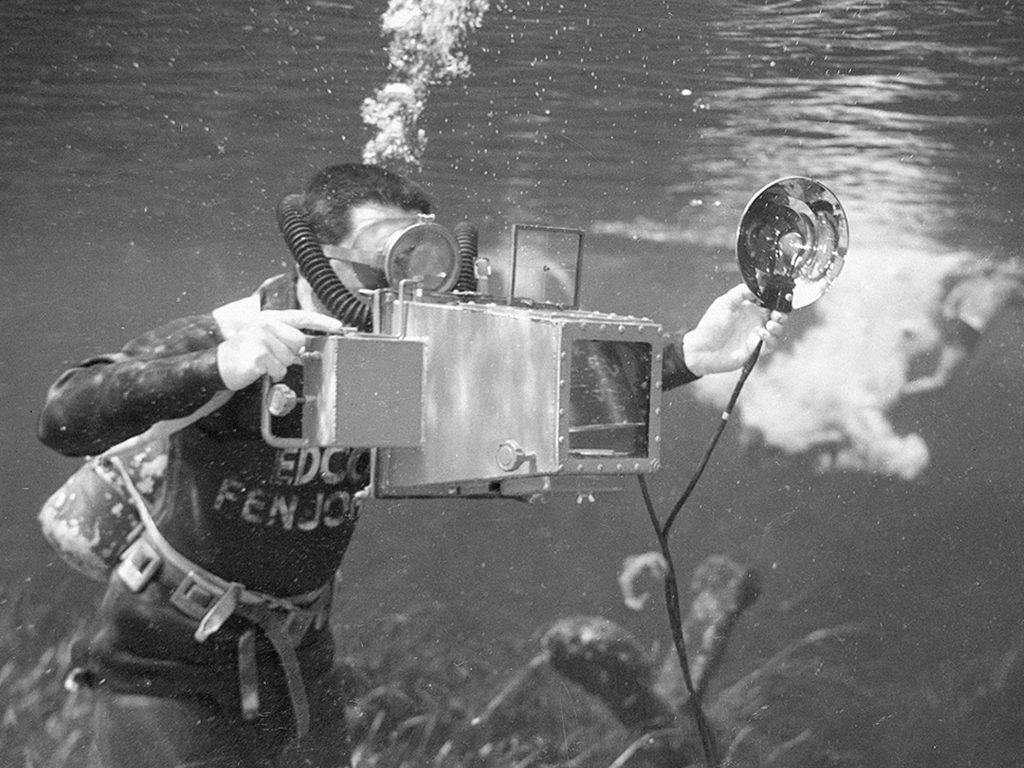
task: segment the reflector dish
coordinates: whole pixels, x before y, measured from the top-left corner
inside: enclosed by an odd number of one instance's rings
[[[737,256],[744,281],[765,307],[786,311],[809,305],[825,293],[842,269],[849,239],[847,217],[837,197],[819,182],[803,177],[787,177],[768,184],[752,198],[742,217],[737,236]]]

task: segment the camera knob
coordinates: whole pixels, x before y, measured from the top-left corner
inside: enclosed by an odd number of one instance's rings
[[[510,472],[519,468],[531,455],[526,453],[522,446],[513,440],[505,440],[498,447],[496,456],[497,464],[503,471]]]
[[[292,412],[299,403],[299,399],[296,393],[288,386],[282,383],[278,383],[269,388],[267,400],[267,409],[272,416],[279,417],[285,416]]]

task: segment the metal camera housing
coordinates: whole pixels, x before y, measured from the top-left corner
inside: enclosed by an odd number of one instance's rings
[[[659,465],[663,329],[652,320],[578,309],[579,272],[582,261],[582,232],[563,228],[516,225],[506,295],[427,292],[411,280],[373,293],[373,332],[310,337],[302,364],[301,395],[288,385],[266,385],[263,421],[264,439],[277,447],[356,446],[373,448],[373,495],[381,497],[503,496],[521,498],[558,490],[582,493],[620,487],[623,476],[656,471]],[[299,434],[281,435],[276,426],[280,417],[301,408]]]

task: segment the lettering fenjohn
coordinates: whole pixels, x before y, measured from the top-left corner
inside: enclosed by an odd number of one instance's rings
[[[235,476],[222,479],[214,504],[214,510],[236,513],[249,524],[264,527],[279,527],[285,530],[311,531],[320,526],[332,528],[354,520],[358,514],[361,497],[357,495],[369,484],[369,456],[366,450],[334,447],[279,448],[273,467],[270,482],[272,487],[253,487]]]

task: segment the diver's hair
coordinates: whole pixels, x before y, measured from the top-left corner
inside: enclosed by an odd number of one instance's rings
[[[427,193],[418,185],[395,173],[378,166],[352,163],[330,166],[317,173],[309,183],[303,196],[303,206],[313,233],[322,244],[336,245],[349,234],[350,224],[349,211],[355,206],[365,203],[377,203],[428,214],[433,212],[433,205]]]

